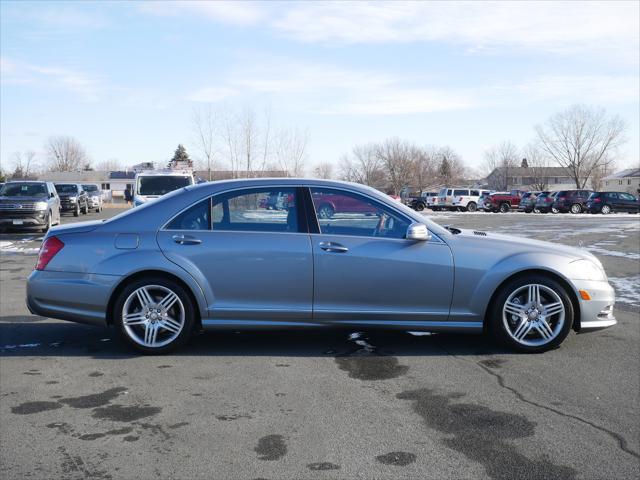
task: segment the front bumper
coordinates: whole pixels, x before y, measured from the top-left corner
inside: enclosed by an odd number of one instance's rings
[[[46,211],[23,212],[19,213],[7,212],[2,212],[0,215],[0,226],[16,228],[25,227],[27,228],[32,227],[41,227],[47,225],[47,216]]]
[[[96,208],[100,207],[101,203],[100,199],[96,197],[90,197],[88,200],[88,204],[90,208]]]
[[[578,294],[580,311],[580,323],[578,331],[582,333],[603,329],[616,325],[617,321],[614,315],[613,310],[615,302],[615,292],[612,286],[608,282],[598,281],[577,281],[573,280],[574,285],[577,290],[583,290],[589,293],[591,300],[583,300]]]
[[[112,275],[105,275],[33,270],[27,279],[26,294],[26,301],[29,311],[37,315],[65,320],[102,326],[106,326],[106,311],[110,296],[121,277]]]

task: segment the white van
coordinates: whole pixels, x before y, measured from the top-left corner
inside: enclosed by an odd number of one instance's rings
[[[165,169],[163,170],[144,171],[136,174],[135,179],[133,195],[133,206],[136,207],[175,190],[194,184],[193,172],[187,170],[177,171],[179,170]]]
[[[479,198],[486,193],[490,193],[490,190],[476,189],[454,189],[450,206],[454,209],[465,211],[473,212],[477,211]]]

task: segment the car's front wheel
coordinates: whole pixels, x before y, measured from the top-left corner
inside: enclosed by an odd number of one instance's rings
[[[42,229],[42,232],[45,233],[49,231],[49,230],[52,226],[52,213],[53,212],[49,211],[47,216],[45,225]]]
[[[121,336],[128,345],[145,354],[162,354],[173,350],[185,344],[191,336],[194,329],[195,319],[195,311],[190,296],[181,285],[169,279],[148,277],[137,280],[126,286],[120,294],[114,304],[113,318]]]
[[[469,202],[469,203],[466,208],[467,211],[472,212],[476,212],[477,210],[477,204],[474,202]]]
[[[498,294],[491,313],[490,323],[491,331],[504,343],[516,350],[528,353],[539,353],[555,348],[562,343],[571,329],[574,316],[573,306],[568,294],[563,286],[553,279],[543,276],[533,275],[529,277],[521,277],[510,282],[502,288]]]
[[[506,213],[510,211],[510,205],[507,203],[502,203],[501,205],[500,203],[499,211],[502,213]]]

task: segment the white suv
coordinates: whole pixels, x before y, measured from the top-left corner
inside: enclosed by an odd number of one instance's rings
[[[477,211],[478,201],[482,194],[491,192],[489,190],[475,189],[454,189],[450,206],[454,209],[465,211],[473,212]]]

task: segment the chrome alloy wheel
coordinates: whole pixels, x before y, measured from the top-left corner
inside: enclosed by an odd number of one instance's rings
[[[177,294],[167,287],[159,285],[146,285],[135,290],[127,297],[122,310],[122,323],[126,333],[133,341],[142,346],[152,348],[162,347],[172,342],[180,335],[185,323],[185,308]]]
[[[503,307],[503,322],[506,332],[517,342],[526,346],[542,346],[554,340],[562,330],[565,320],[565,307],[559,295],[549,287],[539,284],[528,284],[520,287],[510,294]]]

